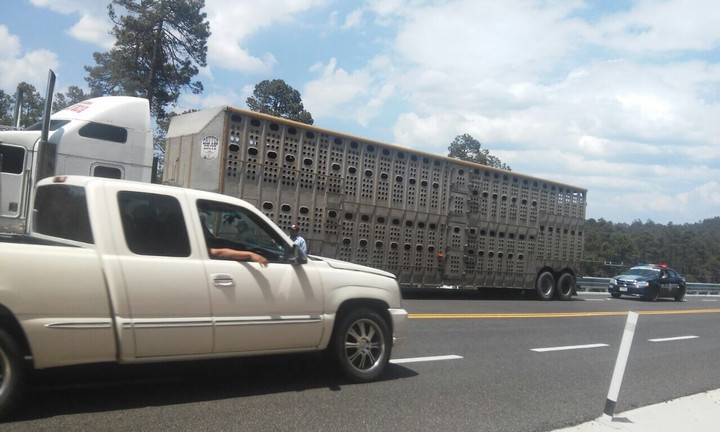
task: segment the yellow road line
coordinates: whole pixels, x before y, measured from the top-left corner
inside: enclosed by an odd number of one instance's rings
[[[472,314],[468,313],[462,314],[432,314],[412,313],[408,314],[408,319],[501,319],[524,318],[553,318],[576,317],[618,316],[628,315],[628,311],[607,311],[605,312],[578,312],[556,313],[488,313]],[[680,310],[658,311],[634,311],[640,315],[667,315],[690,314],[720,313],[720,309],[696,309],[694,310]]]

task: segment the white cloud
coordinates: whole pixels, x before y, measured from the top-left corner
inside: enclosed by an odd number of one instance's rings
[[[238,96],[234,91],[230,90],[222,93],[214,92],[201,95],[189,94],[183,96],[176,111],[182,112],[191,108],[198,109],[214,108],[222,106],[233,105],[237,106],[238,104],[234,102],[240,98]]]
[[[107,6],[109,2],[101,2],[94,0],[66,0],[62,1],[48,0],[31,0],[31,3],[37,7],[46,8],[52,11],[65,15],[80,15],[79,19],[67,32],[80,41],[98,45],[104,49],[108,49],[112,47],[114,40],[108,33],[113,25],[108,16]]]
[[[348,14],[345,18],[345,20],[342,26],[342,30],[348,30],[357,28],[362,25],[363,16],[363,12],[361,9],[357,9]]]
[[[585,27],[576,21],[563,18],[572,11],[568,2],[545,3],[543,9],[530,2],[481,2],[470,0],[461,0],[456,2],[436,3],[407,10],[404,24],[400,27],[395,43],[396,50],[405,60],[426,70],[443,71],[454,77],[462,77],[464,81],[492,78],[510,82],[547,72],[566,54]]]
[[[411,112],[399,114],[393,130],[394,142],[400,145],[409,147],[431,153],[440,154],[447,154],[447,148],[457,134],[453,134],[452,125],[459,120],[450,114],[443,115],[441,114],[421,118],[418,114]]]
[[[280,25],[292,22],[294,15],[324,4],[325,0],[269,0],[259,3],[254,0],[207,0],[205,9],[208,19],[212,23],[211,34],[208,40],[208,62],[220,67],[233,71],[238,71],[266,74],[271,71],[277,62],[275,56],[269,52],[258,54],[251,53],[242,45],[247,43],[248,38],[260,31],[275,25]]]
[[[101,13],[107,15],[107,6],[110,2],[99,2],[96,0],[65,0],[61,1],[53,0],[29,0],[35,7],[46,8],[62,14],[69,14],[84,11],[98,15]]]
[[[100,17],[87,14],[83,14],[78,21],[69,31],[72,36],[79,40],[92,43],[101,46],[104,50],[108,50],[113,47],[115,40],[109,33],[111,26],[106,16]]]
[[[20,52],[20,41],[18,37],[14,35],[10,34],[8,28],[4,25],[0,25],[0,44],[3,48],[0,52],[0,61],[7,59],[12,59],[18,56]]]
[[[48,67],[56,69],[59,63],[57,55],[49,50],[37,50],[25,53],[22,53],[20,42],[18,37],[9,33],[6,26],[0,25],[0,44],[3,48],[0,58],[0,70],[2,70],[2,74],[0,74],[0,88],[7,89],[6,92],[14,94],[14,90],[20,82],[26,82],[33,85],[37,89],[42,92],[45,87]]]
[[[311,71],[319,74],[318,78],[306,84],[302,93],[304,105],[308,111],[312,112],[314,116],[330,116],[347,119],[359,119],[361,123],[366,123],[367,115],[364,120],[357,116],[362,109],[363,101],[368,97],[371,88],[374,84],[371,75],[368,70],[358,70],[350,72],[337,67],[337,60],[333,57],[327,64],[317,63],[311,67]],[[373,103],[377,105],[377,100]]]
[[[645,53],[681,50],[711,50],[717,47],[720,42],[717,31],[717,20],[720,15],[720,3],[713,0],[677,0],[661,1],[641,0],[632,10],[609,17],[598,24],[597,42],[622,51]]]

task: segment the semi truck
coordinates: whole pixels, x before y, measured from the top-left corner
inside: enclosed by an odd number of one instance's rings
[[[48,119],[25,128],[5,127],[0,130],[0,233],[20,233],[24,231],[34,184],[44,177],[55,175],[83,175],[150,182],[153,176],[153,140],[149,104],[146,99],[123,96],[111,96],[88,99],[49,115],[55,74],[50,70],[44,118]]]
[[[258,207],[269,218],[285,230],[297,223],[311,253],[382,269],[395,275],[404,289],[446,286],[456,288],[503,288],[538,292],[538,298],[568,300],[574,293],[579,264],[582,259],[587,189],[363,138],[229,106],[224,106],[175,116],[171,121],[167,135],[163,183],[240,197]]]

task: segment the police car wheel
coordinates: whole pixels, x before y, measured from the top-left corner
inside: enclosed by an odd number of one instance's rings
[[[677,302],[682,302],[684,299],[686,292],[686,288],[685,286],[680,286],[678,289],[678,291],[675,295],[674,300]]]
[[[649,287],[647,293],[646,291],[645,300],[647,301],[654,302],[658,300],[659,296],[659,288],[655,288]]]

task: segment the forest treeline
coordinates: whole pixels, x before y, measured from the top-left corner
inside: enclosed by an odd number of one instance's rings
[[[644,223],[638,220],[630,224],[613,222],[602,219],[588,219],[585,224],[585,241],[584,256],[585,264],[581,270],[581,274],[587,276],[610,277],[621,273],[630,267],[639,263],[665,264],[679,271],[689,282],[720,283],[720,216],[696,223],[679,225],[672,224],[664,225],[649,221]]]

